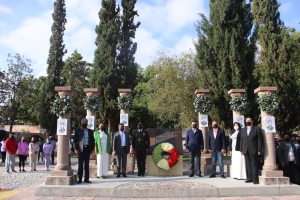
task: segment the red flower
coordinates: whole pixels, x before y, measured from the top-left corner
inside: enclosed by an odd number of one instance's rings
[[[168,159],[168,163],[170,168],[177,164],[178,160],[179,160],[179,156],[178,151],[174,148],[169,151],[169,155],[170,155]]]

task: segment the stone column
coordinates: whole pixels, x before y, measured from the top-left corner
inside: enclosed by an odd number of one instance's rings
[[[90,178],[96,178],[97,176],[97,164],[96,155],[94,151],[90,157],[90,163],[89,168],[90,174]],[[86,93],[86,96],[99,96],[99,92],[100,93],[98,88],[84,88],[84,92]],[[93,112],[87,109],[87,116],[94,116],[94,125],[93,129],[95,132],[96,126],[97,128],[96,119],[96,112]]]
[[[264,118],[267,116],[269,116],[269,114],[263,111],[261,111],[261,115],[262,131],[264,143],[264,164],[262,172],[262,176],[259,177],[260,184],[265,185],[285,185],[290,183],[288,177],[283,177],[283,171],[279,170],[277,170],[276,161],[276,154],[274,137],[274,133],[265,133],[264,127],[265,129]],[[254,94],[258,94],[258,96],[275,92],[278,89],[275,87],[260,87],[254,90]]]
[[[203,114],[207,114],[198,112],[198,126],[199,128],[202,132],[203,133],[204,149],[201,156],[201,173],[205,175],[207,175],[211,174],[212,166],[211,158],[211,154],[208,151],[208,127],[201,127],[200,122],[200,115]],[[198,89],[195,91],[195,95],[198,97],[200,97],[202,95],[206,95],[209,93],[209,89]]]
[[[67,135],[58,135],[57,148],[57,164],[54,171],[53,169],[50,176],[46,178],[45,184],[48,185],[70,185],[77,182],[77,175],[73,173],[73,169],[70,169],[68,162],[69,158],[69,153],[70,131],[70,123],[71,113],[69,113],[64,116],[59,116],[59,120],[63,118],[68,120],[67,129]],[[57,91],[61,99],[62,98],[69,96],[71,98],[74,92],[72,88],[73,87],[67,86],[63,87],[55,87],[55,91]]]
[[[132,175],[134,173],[135,163],[135,156],[131,157],[128,154],[127,159],[127,165],[126,170],[127,174],[129,171]],[[131,89],[118,89],[119,95],[120,96],[127,95],[131,95]],[[120,111],[120,115],[123,114],[128,114],[128,125],[130,121],[129,118],[129,110],[128,108],[126,109],[121,109]],[[124,126],[125,132],[129,132],[129,126]]]

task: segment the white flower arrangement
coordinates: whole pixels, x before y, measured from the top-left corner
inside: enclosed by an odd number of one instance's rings
[[[61,97],[63,98],[57,97],[51,104],[51,113],[52,113],[58,116],[63,116],[67,114],[72,111],[75,111],[75,106],[69,96],[65,97]]]
[[[162,148],[164,152],[168,152],[175,147],[171,144],[169,143],[161,143]]]
[[[123,95],[118,97],[117,100],[117,105],[120,110],[123,109],[131,108],[133,100],[131,95],[125,94]]]
[[[240,96],[236,96],[231,99],[229,103],[230,107],[230,109],[238,112],[245,113],[249,108],[249,103],[246,95],[238,95]]]
[[[195,112],[199,112],[203,114],[207,113],[211,110],[213,101],[207,96],[205,95],[200,95],[202,96],[198,97],[195,99],[193,104],[195,109]]]
[[[90,95],[92,96],[88,96],[84,99],[83,100],[84,107],[86,110],[90,110],[92,112],[98,111],[100,107],[100,97],[95,95]]]
[[[157,164],[158,167],[164,170],[169,170],[170,168],[168,163],[166,159],[161,159]]]

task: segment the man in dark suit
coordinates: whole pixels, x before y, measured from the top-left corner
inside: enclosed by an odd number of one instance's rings
[[[216,159],[218,158],[219,165],[220,169],[221,177],[224,178],[225,178],[224,174],[223,159],[223,153],[227,152],[226,151],[226,141],[225,134],[224,130],[218,127],[218,123],[217,121],[213,121],[212,124],[213,129],[211,129],[208,133],[208,141],[209,147],[208,149],[211,154],[212,152],[212,173],[209,178],[213,178],[216,177]]]
[[[127,158],[127,154],[129,154],[130,150],[130,142],[129,135],[128,133],[124,131],[124,124],[122,123],[120,123],[118,127],[119,129],[119,131],[114,134],[113,145],[113,154],[116,155],[117,155],[118,163],[117,169],[118,171],[117,177],[120,177],[121,171],[121,166],[122,168],[122,173],[123,177],[127,177],[126,172]]]
[[[196,156],[196,170],[197,176],[202,177],[201,172],[201,163],[200,159],[202,150],[203,152],[204,147],[203,136],[202,131],[197,128],[197,121],[195,120],[191,123],[192,129],[188,130],[186,134],[186,142],[185,140],[186,151],[189,152],[190,162],[190,172],[189,177],[193,177],[194,175],[194,162]]]
[[[247,176],[247,180],[244,182],[248,183],[253,182],[253,184],[259,184],[258,177],[258,156],[262,154],[262,132],[260,128],[256,126],[253,125],[253,121],[252,118],[248,117],[247,119],[246,117],[246,127],[245,127],[241,130],[241,134],[240,149],[242,155],[244,155],[246,163]]]
[[[78,157],[78,179],[77,183],[79,184],[82,183],[83,169],[83,163],[84,161],[85,171],[85,175],[84,182],[88,183],[92,183],[89,180],[89,167],[90,155],[92,154],[95,147],[95,143],[94,139],[93,132],[92,130],[87,128],[88,120],[84,117],[81,121],[81,128],[76,130],[74,136],[73,140],[74,144],[74,151],[75,153]]]
[[[144,176],[145,172],[146,153],[149,149],[150,144],[150,140],[148,132],[145,130],[144,130],[142,122],[139,122],[137,128],[138,129],[133,132],[132,145],[132,146],[135,151],[136,155],[138,172],[138,176]]]

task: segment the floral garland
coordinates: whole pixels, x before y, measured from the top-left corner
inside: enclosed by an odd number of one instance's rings
[[[175,165],[176,165],[179,159],[179,155],[177,150],[176,150],[172,144],[168,143],[162,143],[158,145],[157,145],[154,150],[152,154],[152,158],[153,160],[159,168],[164,170],[168,170],[174,166]],[[170,156],[169,156],[168,160],[167,160],[162,157],[162,153],[164,152],[168,152]]]
[[[257,99],[257,101],[260,107],[261,111],[263,111],[269,114],[273,114],[278,108],[279,104],[279,100],[277,96],[275,94],[271,93],[269,94],[264,94]]]
[[[92,96],[87,96],[87,97],[83,99],[83,103],[84,107],[86,110],[90,110],[91,112],[98,111],[100,107],[100,97],[95,95],[90,95]]]
[[[69,97],[68,95],[67,97],[63,97],[61,98],[57,97],[54,101],[51,106],[51,113],[52,113],[58,116],[63,116],[67,114],[72,111],[75,111],[75,106],[72,101]]]
[[[212,101],[209,97],[205,95],[200,95],[202,96],[198,97],[195,99],[193,104],[195,109],[195,112],[199,112],[203,114],[207,113],[211,110],[212,106]]]
[[[123,95],[118,97],[117,100],[117,105],[119,109],[126,109],[131,107],[132,105],[132,96],[130,95],[125,94]]]
[[[238,95],[240,96],[236,96],[231,99],[229,103],[230,107],[230,109],[238,112],[245,113],[249,108],[249,103],[246,95]]]

